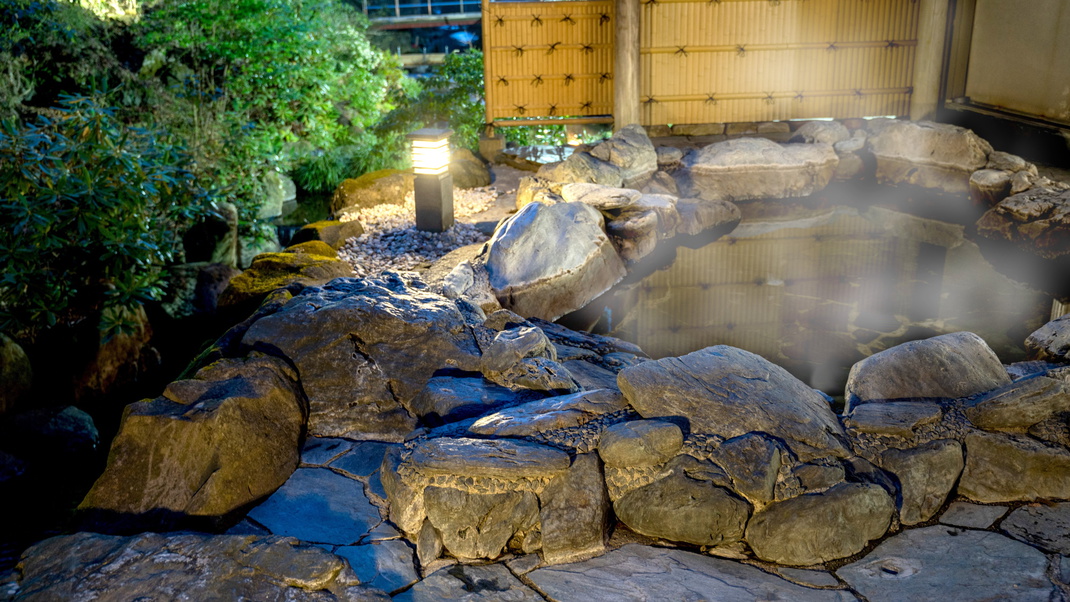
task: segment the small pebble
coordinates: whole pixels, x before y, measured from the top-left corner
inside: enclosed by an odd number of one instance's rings
[[[473,224],[461,221],[492,208],[498,193],[494,187],[454,189],[454,209],[455,225],[442,234],[415,230],[415,202],[413,192],[407,194],[404,205],[385,204],[340,216],[341,221],[361,221],[365,234],[348,240],[339,251],[339,257],[349,262],[359,277],[376,277],[384,271],[410,271],[419,266],[431,263],[457,248],[486,241],[489,237],[477,230]]]

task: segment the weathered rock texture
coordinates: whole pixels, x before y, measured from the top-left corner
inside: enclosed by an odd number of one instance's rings
[[[619,386],[631,405],[646,418],[669,417],[686,417],[692,433],[704,433],[729,438],[756,431],[764,432],[783,440],[800,459],[828,456],[848,456],[843,430],[824,397],[779,367],[754,354],[729,346],[715,346],[680,357],[647,362],[623,370],[618,377]]]
[[[623,185],[627,187],[640,188],[657,170],[657,154],[644,129],[635,123],[624,127],[607,140],[598,144],[590,152],[591,156],[616,166],[619,170]]]
[[[302,544],[291,538],[229,535],[175,534],[168,535],[148,533],[131,537],[105,536],[86,532],[44,540],[23,553],[16,597],[20,600],[221,600],[306,601],[313,602],[390,600],[382,591],[364,587],[344,560],[318,547]]]
[[[1010,242],[1026,251],[1047,259],[1063,258],[1070,254],[1070,189],[1058,190],[1047,188],[1033,188],[1004,199],[983,215],[977,222],[977,230],[980,235],[993,240]]]
[[[1057,362],[1065,362],[1070,361],[1070,314],[1051,321],[1029,335],[1026,340],[1025,345],[1036,359]]]
[[[190,517],[222,517],[274,491],[285,482],[298,464],[298,445],[307,414],[306,401],[296,380],[297,376],[285,362],[274,358],[263,357],[240,360],[221,360],[200,370],[193,379],[172,382],[160,398],[133,403],[127,408],[110,453],[108,466],[78,508],[102,518],[113,513],[167,524]]]
[[[743,201],[764,198],[782,198],[806,196],[824,188],[832,177],[839,159],[829,144],[792,144],[782,145],[763,138],[740,138],[712,144],[688,156],[685,161],[690,173],[691,185],[690,195],[706,200]]]
[[[382,280],[337,279],[323,288],[308,288],[278,311],[255,322],[244,335],[243,344],[283,355],[297,367],[311,410],[308,433],[318,436],[344,436],[360,439],[400,440],[415,427],[416,418],[408,406],[437,370],[449,368],[478,371],[479,357],[475,341],[456,302],[428,292],[422,282],[387,273]]]
[[[869,541],[882,536],[889,526],[895,507],[894,501],[880,486],[867,484],[845,483],[819,494],[808,494],[772,505],[755,515],[747,526],[746,538],[757,556],[761,559],[788,565],[809,565],[847,556],[862,550]]]
[[[492,287],[502,306],[526,317],[536,317],[551,320],[582,307],[620,281],[625,274],[624,265],[602,228],[603,217],[595,208],[582,203],[560,203],[548,206],[541,203],[531,203],[498,228],[490,242],[486,264]]]
[[[1010,382],[1006,371],[995,354],[982,339],[973,333],[959,332],[902,344],[873,355],[855,364],[851,369],[846,387],[847,405],[848,412],[857,405],[882,400],[939,399],[955,399],[990,390]]]
[[[402,204],[407,193],[413,190],[416,175],[406,171],[388,169],[368,173],[354,179],[345,179],[333,193],[331,204],[331,212],[336,216],[348,211],[356,211],[382,204]]]
[[[883,183],[898,184],[903,183],[938,189],[951,193],[968,193],[969,181],[973,172],[986,166],[992,148],[988,143],[969,130],[956,126],[926,122],[895,121],[888,124],[868,139],[868,146],[877,160],[877,179]]]

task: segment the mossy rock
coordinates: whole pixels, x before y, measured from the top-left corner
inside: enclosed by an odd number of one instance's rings
[[[291,247],[280,253],[265,253],[256,257],[249,269],[232,279],[220,298],[219,306],[223,308],[258,305],[268,293],[293,283],[298,283],[308,286],[322,285],[335,278],[353,276],[349,263],[338,259],[333,249],[321,241],[310,241]]]
[[[414,189],[415,176],[412,172],[401,170],[385,169],[368,173],[354,179],[346,179],[338,187],[332,196],[331,209],[332,214],[337,216],[344,212],[352,212],[382,204],[404,204],[406,194]]]
[[[337,220],[324,220],[308,224],[295,233],[291,240],[291,244],[297,244],[312,241],[321,241],[329,245],[336,250],[341,248],[349,238],[358,237],[365,232],[359,221],[342,222]]]
[[[337,259],[337,253],[335,249],[325,242],[318,240],[309,240],[311,241],[300,242],[292,244],[282,251],[284,253],[295,253]]]

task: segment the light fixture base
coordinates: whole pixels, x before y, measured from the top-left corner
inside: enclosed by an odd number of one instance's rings
[[[443,232],[454,226],[453,195],[452,175],[448,172],[436,175],[417,175],[414,182],[416,230],[434,232]]]

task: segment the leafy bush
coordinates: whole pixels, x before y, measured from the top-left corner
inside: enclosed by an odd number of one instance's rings
[[[51,0],[0,0],[0,110],[7,110],[0,118],[13,117],[22,104],[31,104],[35,107],[50,107],[56,104],[61,94],[87,93],[94,89],[113,88],[129,78],[110,47],[115,33],[110,26],[76,3]]]
[[[200,171],[218,185],[225,196],[239,207],[243,222],[250,222],[258,209],[260,176],[268,169],[288,170],[311,151],[330,156],[335,148],[353,146],[375,149],[379,142],[369,129],[390,106],[388,99],[403,77],[400,68],[367,42],[365,17],[338,0],[164,0],[146,13],[136,30],[136,40],[149,55],[140,72],[154,93],[151,102],[157,121],[187,141]],[[333,157],[311,169],[334,171]]]
[[[400,106],[385,117],[380,129],[395,135],[402,135],[411,131],[438,123],[446,123],[455,132],[451,139],[454,146],[476,150],[485,119],[485,105],[483,75],[483,53],[478,50],[469,50],[464,52],[447,54],[442,65],[424,83],[423,88],[416,97],[399,102]]]
[[[11,119],[0,125],[0,224],[0,251],[5,267],[0,283],[0,330],[31,337],[39,330],[62,322],[70,324],[95,315],[122,316],[126,311],[104,311],[132,307],[160,296],[161,267],[180,253],[181,231],[206,211],[208,198],[188,170],[188,157],[168,139],[153,130],[127,128],[118,121],[114,109],[102,107],[88,97],[65,97],[55,119],[43,117],[21,126]],[[122,322],[103,323],[104,330],[122,330]]]

